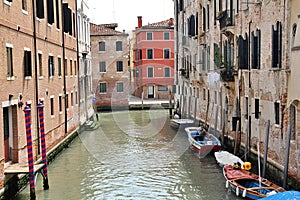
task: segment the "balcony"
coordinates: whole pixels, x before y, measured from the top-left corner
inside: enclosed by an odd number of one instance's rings
[[[232,15],[233,17],[233,11],[231,10],[223,10],[225,11],[220,11],[218,14],[217,19],[218,19],[220,24],[220,28],[221,30],[229,26],[233,26],[234,25],[234,21]]]
[[[234,80],[234,74],[235,76],[233,66],[224,66],[226,67],[222,68],[221,69],[220,75],[223,81],[226,82],[233,82]]]

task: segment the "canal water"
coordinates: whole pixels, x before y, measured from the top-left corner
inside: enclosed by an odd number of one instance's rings
[[[124,199],[140,200],[145,199],[166,199],[231,200],[241,199],[225,188],[225,181],[220,167],[218,167],[213,156],[209,155],[200,159],[189,147],[187,137],[184,131],[177,131],[169,127],[168,110],[160,109],[152,109],[140,111],[119,111],[103,113],[98,113],[101,125],[98,130],[82,132],[48,167],[49,181],[50,190],[43,191],[41,174],[38,177],[36,183],[36,196],[37,200],[48,199],[54,200],[65,199],[93,199],[109,200]],[[30,199],[28,186],[15,199]]]

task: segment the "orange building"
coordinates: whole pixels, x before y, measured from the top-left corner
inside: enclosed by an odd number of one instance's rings
[[[144,26],[142,24],[142,17],[138,16],[138,26],[134,32],[135,36],[134,49],[134,74],[133,72],[134,80],[134,95],[148,99],[168,99],[174,83],[174,31],[173,20],[172,18],[161,22],[149,24]]]

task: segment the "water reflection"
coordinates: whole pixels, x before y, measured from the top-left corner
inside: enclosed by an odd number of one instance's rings
[[[216,164],[214,157],[208,156],[200,160],[188,146],[187,135],[183,132],[177,132],[169,127],[168,110],[150,110],[148,111],[139,111],[104,113],[100,113],[101,128],[95,131],[83,132],[54,162],[49,165],[49,182],[50,188],[47,192],[43,190],[41,177],[38,178],[36,191],[37,199],[198,199],[209,200],[238,199],[235,195],[227,192],[224,179],[221,170]],[[16,199],[29,199],[29,188],[25,189]]]

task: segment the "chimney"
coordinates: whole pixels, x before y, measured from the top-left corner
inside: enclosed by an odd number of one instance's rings
[[[142,16],[138,16],[138,28],[141,28],[142,26]]]

